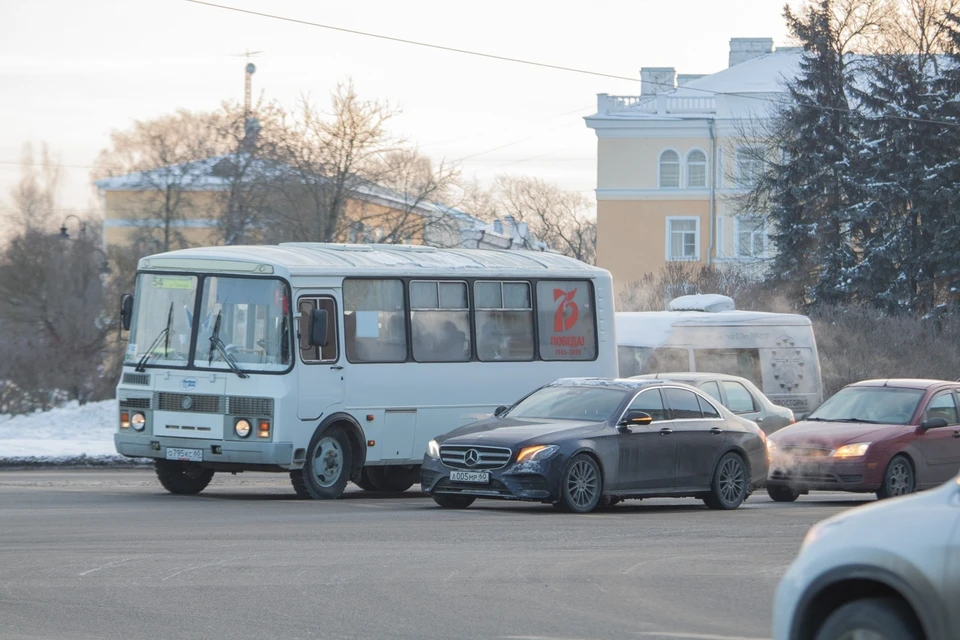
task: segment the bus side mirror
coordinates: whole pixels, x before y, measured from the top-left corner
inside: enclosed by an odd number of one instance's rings
[[[309,342],[311,346],[323,347],[327,346],[328,320],[328,314],[326,309],[312,309],[310,313],[310,319]]]
[[[494,414],[495,417],[499,417],[505,413],[507,412],[508,408],[507,406],[501,405],[495,409]]]
[[[134,300],[132,294],[124,294],[121,296],[120,309],[120,323],[123,330],[129,331],[131,323]]]

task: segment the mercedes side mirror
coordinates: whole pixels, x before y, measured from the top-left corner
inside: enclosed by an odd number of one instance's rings
[[[941,417],[933,417],[925,420],[921,422],[919,426],[922,430],[926,430],[938,428],[942,428],[948,426],[948,422],[945,418]]]
[[[134,300],[132,294],[124,294],[121,296],[120,307],[120,323],[122,330],[129,331],[131,324]]]
[[[327,346],[328,323],[328,314],[326,309],[312,309],[310,313],[310,322],[308,339],[310,346],[323,347]]]
[[[637,410],[631,410],[626,413],[618,425],[618,429],[622,431],[629,431],[630,427],[648,425],[652,423],[653,419],[651,415],[645,412]]]
[[[494,412],[494,416],[499,418],[500,417],[507,412],[508,408],[507,406],[502,405],[498,407],[497,407]]]

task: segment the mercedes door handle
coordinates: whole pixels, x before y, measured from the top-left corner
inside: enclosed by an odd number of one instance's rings
[[[952,435],[954,439],[955,438],[960,438],[960,431],[954,431]]]
[[[673,433],[673,429],[666,427],[665,427],[661,429],[659,433],[662,435],[668,435]]]
[[[761,417],[757,417],[754,422],[761,423],[765,420],[764,419],[761,415]]]
[[[722,429],[718,427],[713,427],[709,430],[711,434],[718,435],[723,433]]]

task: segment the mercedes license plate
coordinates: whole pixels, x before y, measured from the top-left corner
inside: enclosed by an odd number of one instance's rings
[[[489,472],[469,471],[451,471],[449,477],[451,482],[482,483],[488,483],[490,478]]]
[[[173,460],[197,462],[203,461],[203,449],[172,448],[168,447],[166,450],[166,460]]]

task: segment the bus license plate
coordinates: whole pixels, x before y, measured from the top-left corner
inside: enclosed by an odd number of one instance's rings
[[[166,450],[166,459],[171,460],[186,461],[199,462],[203,461],[203,449],[166,448]]]
[[[482,483],[488,483],[490,476],[489,472],[465,471],[451,471],[449,477],[451,482]]]

